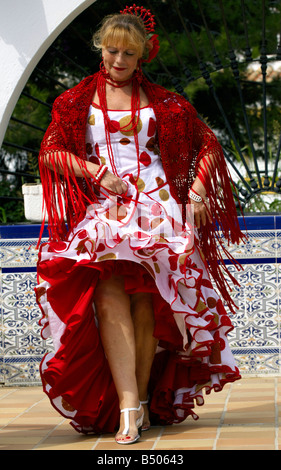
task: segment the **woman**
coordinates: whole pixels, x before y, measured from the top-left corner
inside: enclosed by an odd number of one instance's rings
[[[232,310],[231,301],[218,259],[216,220],[227,239],[237,243],[242,237],[238,223],[227,171],[220,146],[212,132],[199,120],[193,107],[181,97],[149,82],[142,74],[141,63],[152,59],[158,52],[156,36],[149,37],[154,30],[154,19],[150,12],[135,5],[118,14],[107,17],[94,37],[94,44],[102,53],[103,62],[100,71],[58,97],[53,108],[52,121],[43,140],[39,160],[46,208],[48,213],[50,239],[39,251],[37,299],[44,315],[41,322],[43,338],[53,337],[55,354],[47,354],[40,365],[44,389],[59,412],[72,419],[71,424],[80,432],[113,432],[119,426],[115,440],[120,444],[131,444],[139,439],[141,430],[149,429],[151,421],[163,424],[179,423],[191,414],[195,420],[194,403],[204,404],[202,389],[220,391],[226,383],[241,378],[227,343],[226,335],[233,328],[221,301],[209,280],[209,272],[213,277],[221,294]]]

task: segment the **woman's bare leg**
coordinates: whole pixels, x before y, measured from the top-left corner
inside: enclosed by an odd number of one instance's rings
[[[130,297],[124,292],[124,283],[122,277],[112,276],[109,280],[99,281],[96,290],[94,299],[99,325],[100,334],[104,349],[110,368],[119,399],[120,409],[133,407],[138,409],[139,403],[139,396],[136,375],[136,349],[133,323],[131,313]],[[130,429],[129,436],[133,438],[137,435],[136,420],[143,412],[143,408],[138,412],[134,411],[130,412]],[[124,429],[124,413],[120,414],[120,434]]]
[[[140,401],[146,401],[148,397],[148,383],[149,381],[151,368],[157,346],[158,340],[153,337],[154,325],[154,314],[152,302],[152,298],[150,293],[138,293],[131,296],[131,309],[134,326],[136,349],[136,377]],[[144,421],[143,426],[149,426],[149,414],[148,407],[144,405]]]

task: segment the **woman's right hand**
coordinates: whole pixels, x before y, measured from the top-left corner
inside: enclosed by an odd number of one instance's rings
[[[102,178],[100,182],[101,187],[105,189],[109,192],[120,195],[124,194],[127,190],[127,186],[125,182],[120,178],[116,176],[108,170],[107,170]],[[100,165],[87,161],[86,164],[87,171],[90,178],[93,178],[93,182],[94,184],[95,176],[99,170],[100,166]]]
[[[100,185],[108,191],[119,195],[126,193],[127,189],[128,188],[126,183],[120,178],[111,173],[108,169],[100,182]]]

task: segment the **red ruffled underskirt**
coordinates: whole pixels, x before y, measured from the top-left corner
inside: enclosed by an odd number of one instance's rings
[[[202,352],[189,357],[179,354],[183,347],[183,338],[175,322],[171,308],[160,295],[152,277],[145,268],[131,261],[106,261],[98,263],[78,263],[74,260],[57,257],[54,261],[38,262],[38,278],[52,283],[47,292],[47,299],[52,309],[66,326],[61,339],[61,346],[55,354],[48,353],[43,359],[40,368],[43,386],[53,406],[64,416],[73,419],[71,423],[77,431],[86,433],[91,432],[98,433],[113,432],[118,428],[120,416],[118,398],[109,367],[104,353],[94,315],[92,301],[96,284],[99,278],[106,279],[113,273],[124,276],[125,289],[128,294],[139,292],[152,292],[155,316],[155,327],[154,336],[159,339],[160,352],[156,353],[152,368],[149,386],[150,405],[150,417],[152,424],[166,424],[179,423],[191,415],[194,419],[198,418],[193,409],[196,404],[201,406],[204,402],[202,395],[202,387],[210,394],[211,390],[220,391],[226,383],[240,379],[239,370],[220,363],[215,344],[208,344],[209,364],[202,362]],[[39,306],[42,293],[39,286],[36,291]],[[175,400],[175,394],[182,390],[179,401]],[[218,374],[219,380],[210,380],[214,375]],[[233,326],[229,319],[229,332]],[[41,307],[44,318],[47,313]]]

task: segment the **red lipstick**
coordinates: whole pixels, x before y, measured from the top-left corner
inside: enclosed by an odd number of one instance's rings
[[[122,71],[126,69],[125,68],[121,68],[113,66],[114,69],[118,71]]]

